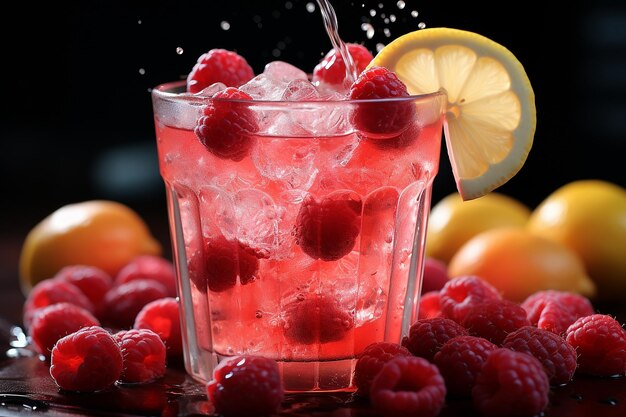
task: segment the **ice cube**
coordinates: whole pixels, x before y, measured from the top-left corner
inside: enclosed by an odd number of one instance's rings
[[[217,82],[210,85],[194,95],[196,96],[205,97],[212,97],[217,93],[227,88],[228,87],[224,84],[220,82]]]
[[[285,88],[284,93],[283,91],[282,99],[286,101],[314,101],[319,100],[320,96],[315,86],[307,80],[301,79],[296,79],[289,82]]]
[[[307,81],[308,77],[306,73],[300,69],[288,63],[281,61],[274,61],[269,63],[265,66],[263,74],[264,74],[269,78],[278,82],[287,83],[291,81],[298,80],[302,80]]]
[[[239,87],[240,90],[250,95],[254,100],[261,100],[276,101],[281,99],[286,83],[268,76],[264,73],[263,73],[256,76],[246,83]]]
[[[271,197],[262,191],[254,189],[245,189],[238,191],[234,197],[237,223],[237,239],[241,242],[252,248],[256,251],[266,256],[271,256],[275,254],[279,245],[278,234],[278,223],[284,211],[284,209],[276,205]]]

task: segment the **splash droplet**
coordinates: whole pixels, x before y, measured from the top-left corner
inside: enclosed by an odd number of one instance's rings
[[[287,10],[291,10],[293,7],[293,3],[290,1],[285,2],[285,5],[284,5]]]
[[[379,3],[378,6],[381,10],[384,6],[383,3]]]
[[[316,7],[314,3],[312,3],[310,2],[305,5],[306,9],[309,13],[313,13],[316,9]]]
[[[370,16],[374,17],[375,15],[376,17],[376,13],[377,13],[375,9],[371,9],[369,12]]]
[[[141,25],[142,24],[142,20],[140,18],[137,22],[138,25]]]
[[[404,9],[405,5],[406,5],[404,1],[401,0],[397,2],[397,5],[398,9]]]
[[[381,43],[377,43],[376,46],[376,51],[379,52],[383,49],[385,45]]]
[[[178,47],[176,48],[176,52],[178,55],[182,55],[184,52],[183,48],[182,47]]]
[[[418,27],[419,29],[423,29],[426,28],[426,24],[424,22],[420,22],[419,24],[418,22]]]
[[[414,10],[412,11],[410,12],[412,13],[410,13],[413,18],[416,18],[418,15],[418,11]]]
[[[396,20],[396,16],[394,14],[390,14],[389,18],[391,22],[395,22]]]
[[[146,72],[144,68],[140,68],[138,71],[140,75],[144,75]]]
[[[388,28],[384,28],[383,32],[386,37],[390,37],[391,35],[391,33],[389,29]]]
[[[226,21],[222,21],[220,24],[221,29],[226,31],[230,29],[230,23]]]
[[[281,55],[281,51],[278,49],[276,48],[272,50],[272,56],[277,58]]]
[[[368,39],[372,39],[373,38],[375,34],[375,30],[373,26],[369,23],[364,23],[361,25],[361,29],[366,32],[366,36]]]

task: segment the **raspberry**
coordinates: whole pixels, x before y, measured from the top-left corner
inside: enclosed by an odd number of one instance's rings
[[[408,337],[404,337],[401,344],[408,349],[414,355],[432,361],[435,355],[446,342],[456,336],[468,335],[467,330],[457,323],[447,318],[440,317],[436,318],[418,320],[410,326]]]
[[[539,328],[551,331],[561,336],[573,322],[578,318],[594,314],[594,310],[590,301],[585,297],[578,294],[565,291],[547,290],[543,290],[533,294],[523,301],[521,305],[527,312],[528,317],[531,323]]]
[[[217,48],[209,51],[201,55],[187,77],[187,91],[194,94],[215,83],[220,82],[224,84],[228,87],[238,87],[254,77],[254,71],[243,57],[235,52]]]
[[[110,275],[102,269],[96,267],[84,265],[71,265],[62,268],[53,278],[63,280],[72,284],[79,288],[84,295],[90,300],[96,311],[97,311],[106,293],[112,286],[113,281]]]
[[[127,329],[132,327],[136,317],[139,312],[144,306],[150,302],[167,296],[167,290],[163,285],[155,281],[143,279],[144,280],[135,280],[119,285],[115,286],[105,295],[101,316],[101,321],[119,329]]]
[[[255,356],[236,356],[223,361],[214,369],[213,378],[207,385],[207,393],[215,408],[216,412],[225,416],[265,416],[273,414],[279,407],[284,397],[284,392],[281,377],[277,363],[273,359]]]
[[[146,304],[137,315],[133,327],[135,329],[148,329],[158,334],[165,344],[167,348],[167,355],[171,357],[182,354],[182,338],[181,333],[180,310],[178,302],[175,298],[167,297],[152,301]]]
[[[215,94],[208,104],[202,107],[201,115],[196,122],[194,131],[200,142],[213,154],[222,159],[229,159],[233,161],[240,161],[247,156],[254,143],[252,135],[257,131],[258,127],[254,112],[248,108],[244,101],[252,100],[251,96],[233,87],[229,87]]]
[[[284,323],[284,331],[286,338],[295,342],[303,344],[325,343],[337,341],[343,339],[348,331],[353,327],[353,317],[339,306],[336,301],[324,295],[312,295],[308,298],[295,300],[284,307],[285,322]]]
[[[504,299],[490,300],[474,305],[467,313],[461,323],[468,331],[470,335],[482,337],[499,346],[508,334],[524,326],[530,325],[526,315],[526,311],[517,303]]]
[[[314,83],[321,82],[333,85],[343,85],[346,80],[346,66],[340,53],[332,48],[316,66],[313,71],[313,75],[312,79]],[[347,43],[346,45],[357,70],[357,76],[361,73],[373,59],[371,52],[363,45],[351,43]]]
[[[554,385],[561,385],[566,384],[571,381],[575,372],[577,365],[577,357],[575,349],[561,337],[547,330],[537,328],[533,326],[525,326],[509,334],[503,342],[502,347],[508,348],[513,350],[530,354],[539,360],[542,364],[551,384]]]
[[[173,264],[168,260],[159,256],[143,255],[135,258],[123,267],[118,273],[115,278],[115,284],[117,285],[138,279],[149,279],[157,281],[164,285],[168,292],[168,296],[175,297],[177,294],[176,285],[175,270]]]
[[[418,315],[418,319],[426,319],[430,318],[441,317],[441,312],[439,304],[440,297],[438,291],[431,291],[421,295],[419,302]]]
[[[393,358],[400,356],[411,356],[411,353],[404,347],[397,343],[385,342],[376,342],[367,346],[358,357],[354,371],[354,383],[357,389],[359,395],[367,397],[370,392],[371,383],[382,367],[386,363]]]
[[[445,381],[448,395],[452,397],[463,398],[469,398],[477,376],[483,364],[491,352],[498,348],[497,346],[486,339],[481,337],[471,336],[457,336],[447,341],[434,356],[434,363],[439,369]]]
[[[369,103],[356,103],[351,118],[353,124],[363,135],[369,138],[382,140],[396,137],[409,127],[415,116],[415,104],[408,100],[400,101],[377,101]],[[383,67],[373,67],[363,71],[350,88],[349,98],[353,100],[367,100],[410,97],[405,85],[394,73]]]
[[[204,260],[200,261],[196,258],[193,266],[199,268],[201,272],[195,271],[190,271],[190,277],[198,289],[203,292],[207,292],[207,287],[214,292],[222,292],[234,287],[239,276],[239,281],[243,286],[255,280],[259,265],[259,259],[253,251],[243,244],[237,241],[231,241],[220,235],[205,242]]]
[[[445,403],[446,389],[444,380],[436,366],[419,357],[401,356],[392,359],[385,364],[372,382],[370,395],[371,401],[376,411],[382,416],[407,417],[412,416],[433,417],[439,414]]]
[[[496,300],[502,298],[498,290],[486,281],[476,276],[467,275],[454,278],[447,282],[440,291],[440,305],[443,316],[451,319],[459,323],[461,323],[466,314],[476,305],[488,300]]]
[[[537,359],[530,355],[504,348],[499,348],[490,353],[477,376],[474,388],[472,390],[472,397],[475,408],[485,417],[515,416],[522,417],[529,417],[537,415],[548,406],[549,382],[541,364]]]
[[[153,381],[161,377],[165,374],[166,366],[166,347],[159,335],[148,329],[132,329],[120,331],[113,335],[115,340],[120,346],[123,357],[123,370],[120,377],[120,382],[129,383],[145,383]]]
[[[50,358],[51,351],[55,344],[59,339],[84,327],[97,326],[101,323],[88,311],[81,307],[66,302],[62,302],[49,305],[40,309],[38,313],[33,319],[29,330],[29,334],[37,351],[48,359]]]
[[[578,372],[591,375],[604,376],[623,375],[626,371],[626,332],[617,320],[609,315],[601,314],[593,314],[576,320],[566,331],[566,341],[575,348],[578,355]]]
[[[98,326],[90,326],[68,335],[60,339],[53,348],[51,358],[50,374],[58,386],[62,389],[70,391],[91,392],[105,389],[113,385],[120,377],[123,367],[123,359],[121,349],[110,333]]]
[[[342,198],[336,198],[326,197],[319,201],[309,195],[303,202],[297,216],[294,234],[296,242],[306,254],[315,259],[320,259],[324,261],[333,261],[338,260],[352,251],[360,231],[361,223],[361,202],[346,197]]]
[[[67,302],[83,308],[91,313],[95,313],[95,308],[89,299],[82,292],[79,288],[72,284],[63,280],[50,278],[39,282],[30,291],[25,301],[23,308],[23,319],[25,328],[29,328],[34,317],[39,309],[46,306],[62,302]]]
[[[443,262],[434,258],[426,257],[424,260],[424,267],[422,289],[422,293],[441,290],[443,287],[449,280],[446,264]]]

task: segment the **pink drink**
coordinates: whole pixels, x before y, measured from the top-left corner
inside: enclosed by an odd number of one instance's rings
[[[389,106],[388,102],[324,101],[292,102],[253,101],[237,104],[246,107],[259,122],[257,131],[249,137],[253,144],[246,155],[238,161],[217,157],[200,142],[193,129],[202,106],[212,99],[184,93],[184,81],[157,86],[153,95],[160,170],[167,188],[168,204],[183,320],[185,359],[188,372],[198,380],[209,381],[214,365],[223,357],[244,354],[261,355],[276,359],[281,366],[287,391],[350,390],[355,357],[369,344],[380,340],[399,342],[416,316],[423,265],[423,248],[432,184],[438,169],[445,96],[442,92],[402,99],[416,109],[408,127],[397,138],[375,139],[365,137],[353,127],[352,117],[359,108]],[[228,274],[233,282],[219,281]]]

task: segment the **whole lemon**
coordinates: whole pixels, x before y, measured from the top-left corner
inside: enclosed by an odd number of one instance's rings
[[[559,188],[545,198],[533,211],[528,223],[529,230],[536,234],[560,243],[575,251],[582,259],[589,275],[598,286],[598,298],[606,301],[626,298],[626,189],[616,184],[607,181],[590,179],[573,181]]]
[[[41,221],[29,232],[21,249],[19,265],[20,280],[23,291],[27,294],[33,286],[40,281],[51,277],[62,268],[66,266],[79,264],[97,267],[113,276],[132,259],[140,254],[160,255],[162,250],[160,243],[152,236],[144,220],[133,210],[127,206],[118,202],[103,200],[91,200],[66,205],[56,210]]]
[[[531,209],[515,198],[500,193],[492,192],[475,200],[463,201],[457,191],[443,198],[432,207],[429,218],[426,240],[426,255],[448,263],[457,250],[467,241],[478,233],[494,228],[507,226],[524,227],[531,213]]]
[[[478,234],[465,243],[452,258],[448,267],[448,272],[451,278],[466,275],[475,275],[489,282],[500,291],[504,297],[512,301],[521,302],[535,292],[548,289],[575,292],[592,298],[595,293],[595,285],[586,273],[583,263],[576,253],[565,246],[543,237],[533,234],[525,228],[513,228],[503,227],[489,230]]]

